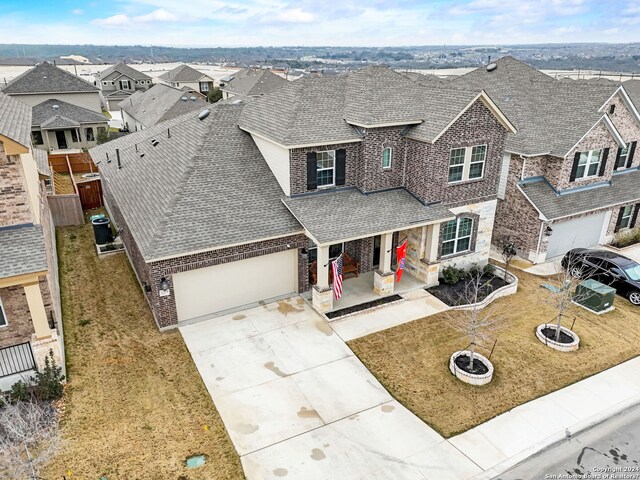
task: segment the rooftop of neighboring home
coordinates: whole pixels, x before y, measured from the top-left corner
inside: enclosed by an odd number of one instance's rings
[[[38,272],[46,271],[48,267],[42,227],[38,225],[28,224],[0,227],[0,251],[3,253],[0,256],[0,278],[4,278]]]
[[[268,138],[276,143],[290,147],[356,141],[360,141],[362,137],[358,127],[366,128],[401,125],[415,125],[405,133],[410,138],[427,142],[435,141],[451,124],[455,119],[479,98],[501,119],[507,129],[515,131],[508,118],[504,117],[489,97],[479,89],[431,88],[415,82],[387,67],[372,66],[337,77],[307,77],[288,84],[272,93],[256,99],[245,107],[240,120],[240,127],[249,132]]]
[[[238,95],[253,96],[257,96],[272,92],[289,83],[287,80],[275,74],[269,70],[248,68],[244,69],[225,77],[227,79],[221,87],[222,90]]]
[[[196,111],[90,149],[94,161],[100,161],[99,169],[106,187],[114,197],[144,259],[148,261],[301,232],[302,228],[281,202],[282,191],[250,135],[239,129],[236,124],[243,104],[227,102],[209,105],[210,114],[202,121]],[[119,149],[122,168],[117,167],[115,149]],[[106,162],[106,153],[112,161]],[[152,140],[159,142],[153,147]]]
[[[31,107],[8,96],[0,92],[0,136],[5,137],[27,148],[31,145],[31,133],[32,111]]]
[[[151,77],[130,66],[123,62],[120,62],[104,70],[97,75],[97,79],[102,79],[107,77],[113,73],[117,72],[134,80],[151,80]]]
[[[451,80],[451,85],[458,88],[473,89],[484,89],[514,123],[520,132],[509,136],[506,147],[508,151],[529,156],[548,154],[563,158],[583,136],[599,121],[604,121],[608,128],[612,128],[606,113],[602,111],[602,107],[619,88],[617,83],[582,81],[558,81],[514,58],[507,56],[496,61],[494,69],[482,67],[462,76]],[[629,101],[629,106],[633,109],[633,105]]]
[[[147,127],[151,126],[164,121],[169,120],[191,111],[200,111],[210,105],[204,100],[193,95],[189,95],[183,90],[163,84],[157,84],[143,92],[139,91],[135,93],[128,98],[119,103],[119,107]]]
[[[103,115],[87,109],[55,99],[49,99],[33,107],[32,126],[39,127],[44,130],[49,129],[78,127],[83,124],[108,123],[108,119]]]
[[[187,65],[181,65],[173,69],[160,75],[159,78],[160,79],[167,82],[180,82],[191,83],[201,81],[202,77],[206,77],[207,79],[212,80],[205,74]]]
[[[3,93],[12,95],[46,93],[99,92],[98,87],[48,62],[42,62],[10,81],[2,90]]]

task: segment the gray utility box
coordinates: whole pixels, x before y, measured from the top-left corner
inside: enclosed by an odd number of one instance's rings
[[[613,308],[616,291],[615,289],[609,286],[592,279],[588,279],[583,281],[577,286],[574,298],[574,302],[578,303],[586,308],[595,312],[601,312]]]

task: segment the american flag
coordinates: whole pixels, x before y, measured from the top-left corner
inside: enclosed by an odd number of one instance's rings
[[[342,254],[332,262],[333,284],[334,296],[336,300],[340,299],[342,295],[343,266]]]

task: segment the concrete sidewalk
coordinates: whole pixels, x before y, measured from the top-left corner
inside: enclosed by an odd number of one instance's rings
[[[640,402],[640,356],[624,363],[557,391],[522,405],[449,440],[452,445],[485,471],[477,475],[473,479],[489,479],[501,473],[546,447],[563,439],[567,436],[590,427]]]

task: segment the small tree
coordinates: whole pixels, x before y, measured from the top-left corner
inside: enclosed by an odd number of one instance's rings
[[[508,272],[511,260],[517,255],[517,247],[515,243],[509,239],[502,243],[503,244],[501,253],[503,260],[505,264],[505,272]]]
[[[107,142],[111,139],[109,131],[105,128],[99,128],[98,131],[96,138],[96,141],[98,145],[99,145],[103,144]]]
[[[214,88],[210,90],[207,94],[207,99],[209,103],[215,103],[222,99],[222,92],[220,88],[218,87],[214,87]]]
[[[38,472],[40,468],[51,460],[58,450],[61,442],[57,416],[55,410],[50,402],[40,402],[33,397],[28,400],[12,403],[5,398],[0,399],[0,477],[5,478],[39,480]]]
[[[469,361],[468,372],[473,373],[476,349],[477,345],[486,345],[500,327],[500,320],[496,315],[496,308],[481,308],[478,304],[486,295],[491,288],[491,281],[493,277],[486,278],[488,269],[472,268],[466,281],[464,291],[460,296],[459,305],[470,305],[466,308],[452,312],[452,325],[457,330],[469,341]]]

